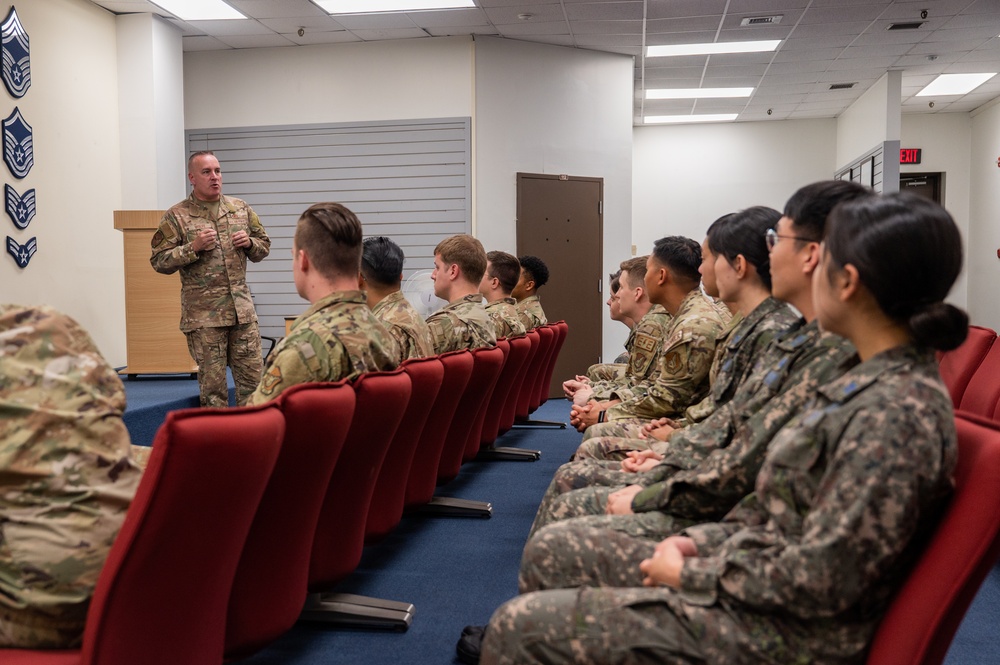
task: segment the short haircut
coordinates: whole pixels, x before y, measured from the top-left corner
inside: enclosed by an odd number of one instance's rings
[[[187,167],[188,173],[192,173],[192,166],[195,159],[201,156],[215,156],[214,152],[210,150],[205,150],[201,151],[197,151],[191,154],[188,159],[187,163]]]
[[[609,285],[612,295],[616,294],[620,288],[620,279],[621,271],[620,269],[615,272],[609,274]]]
[[[311,263],[321,275],[329,279],[357,275],[360,269],[362,250],[362,230],[360,222],[352,212],[341,204],[329,202],[315,204],[303,212],[297,223],[294,240],[297,250],[305,251]]]
[[[628,273],[626,281],[630,289],[635,289],[644,286],[644,280],[646,272],[646,267],[648,255],[644,255],[628,259],[620,263],[620,273]]]
[[[692,288],[700,282],[701,276],[699,270],[701,262],[701,245],[690,238],[679,236],[669,236],[657,240],[654,244],[654,249],[652,254],[659,263],[667,268],[675,279],[684,282]]]
[[[791,218],[797,236],[816,242],[821,241],[824,235],[826,220],[831,210],[840,202],[853,200],[871,194],[872,190],[857,183],[845,180],[828,180],[812,183],[797,190],[787,202],[782,215]]]
[[[364,239],[361,267],[361,272],[367,282],[386,287],[396,286],[400,284],[402,271],[405,259],[403,251],[394,241],[385,236],[377,236]]]
[[[485,273],[487,260],[486,253],[480,241],[469,234],[458,234],[442,240],[435,248],[434,255],[440,255],[443,262],[448,265],[457,264],[465,279],[478,285]]]
[[[528,255],[518,257],[522,269],[529,274],[535,285],[536,290],[546,284],[549,278],[549,272],[547,266],[539,257]]]
[[[731,264],[740,255],[744,256],[748,263],[754,267],[758,277],[767,289],[771,290],[771,281],[769,260],[770,256],[766,243],[766,232],[777,224],[782,215],[776,210],[762,206],[755,206],[724,216],[712,224],[707,231],[708,246],[713,254],[722,256]]]
[[[490,278],[494,277],[498,279],[502,291],[507,294],[511,293],[518,283],[520,275],[520,264],[516,257],[508,253],[494,250],[487,253],[487,258],[489,262],[488,271]]]

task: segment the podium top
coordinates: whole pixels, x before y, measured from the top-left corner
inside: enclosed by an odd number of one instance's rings
[[[114,228],[121,230],[125,230],[138,229],[155,231],[164,213],[162,210],[116,210],[114,213]]]

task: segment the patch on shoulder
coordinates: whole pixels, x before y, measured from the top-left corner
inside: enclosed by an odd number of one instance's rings
[[[651,352],[655,350],[657,346],[658,340],[651,336],[639,333],[636,337],[634,343],[634,348],[637,348],[647,352]]]
[[[669,352],[665,357],[664,362],[667,372],[671,374],[676,374],[683,368],[683,361],[681,353],[675,350]]]
[[[266,395],[272,395],[278,385],[280,385],[283,379],[281,369],[276,365],[272,365],[262,377],[260,387],[262,393]]]

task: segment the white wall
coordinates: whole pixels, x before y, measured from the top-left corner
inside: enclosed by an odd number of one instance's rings
[[[5,213],[0,213],[0,241],[10,236],[22,244],[32,237],[37,237],[38,251],[25,270],[20,270],[5,250],[0,258],[0,282],[3,301],[27,304],[49,304],[74,317],[88,330],[107,359],[115,366],[125,365],[125,330],[122,234],[113,228],[113,210],[120,207],[121,187],[115,21],[112,14],[84,0],[37,0],[16,3],[18,15],[30,38],[32,84],[23,98],[16,100],[3,91],[2,117],[7,117],[16,105],[33,128],[35,165],[25,179],[17,180],[1,165],[2,179],[21,193],[34,187],[37,195],[37,215],[25,231],[15,228]]]
[[[901,139],[903,148],[922,148],[922,163],[918,165],[901,165],[901,173],[930,172],[944,172],[943,204],[953,217],[961,232],[965,243],[966,257],[965,266],[949,297],[950,302],[965,309],[968,305],[969,289],[968,282],[970,214],[970,191],[972,135],[972,121],[969,113],[944,113],[940,114],[906,114],[902,116]]]
[[[636,127],[634,144],[633,217],[632,240],[639,254],[648,253],[656,239],[669,235],[684,235],[701,242],[708,226],[721,215],[755,205],[765,205],[781,210],[792,193],[805,184],[833,177],[837,125],[832,119],[716,124]]]
[[[598,177],[604,178],[604,274],[616,268],[628,250],[632,210],[632,107],[633,63],[631,57],[496,38],[476,38],[475,191],[476,235],[489,250],[516,251],[516,172]],[[624,327],[605,319],[603,357],[617,357],[627,333]]]
[[[865,92],[837,118],[837,129],[836,169],[841,169],[885,141],[896,140],[900,138],[901,71],[889,71]]]
[[[997,256],[997,251],[1000,246],[1000,225],[997,218],[1000,210],[1000,169],[997,162],[1000,157],[1000,104],[995,104],[972,116],[970,204],[969,209],[969,253],[967,257],[969,314],[973,323],[1000,330],[1000,299],[997,294],[1000,283],[1000,260]]]
[[[193,52],[184,53],[184,101],[186,129],[192,129],[447,117],[470,117],[473,109],[473,44],[469,37],[453,37],[263,49]]]

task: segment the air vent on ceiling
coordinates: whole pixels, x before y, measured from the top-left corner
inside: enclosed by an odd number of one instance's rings
[[[857,82],[848,82],[844,83],[834,83],[829,86],[829,90],[841,90],[850,89],[857,85]]]
[[[741,26],[772,25],[779,24],[784,15],[771,15],[773,16],[768,16],[746,17],[742,19]]]
[[[923,24],[922,20],[917,22],[910,22],[890,23],[887,28],[888,31],[905,30],[919,29]]]

